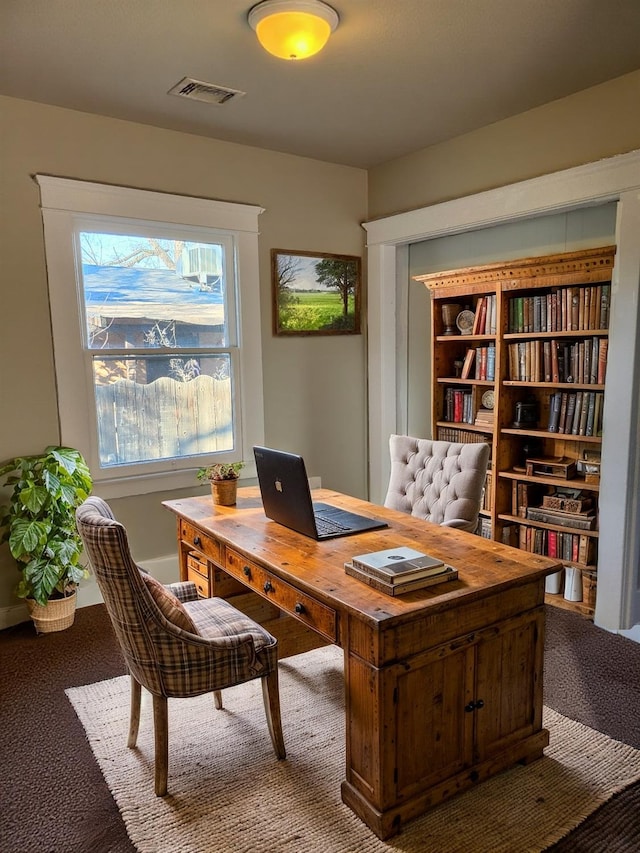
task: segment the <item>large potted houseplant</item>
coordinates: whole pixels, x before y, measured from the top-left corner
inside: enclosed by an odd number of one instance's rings
[[[11,488],[9,504],[0,506],[0,542],[8,542],[10,551],[17,563],[21,576],[15,591],[17,596],[25,599],[38,634],[70,627],[74,620],[77,584],[89,574],[79,561],[83,546],[75,526],[75,510],[91,492],[92,478],[83,456],[75,449],[50,445],[42,454],[11,458],[0,465],[0,483]]]
[[[197,474],[198,479],[210,482],[213,502],[218,505],[227,506],[235,506],[237,495],[237,483],[240,472],[244,466],[244,462],[238,461],[229,463],[216,463],[200,469]]]

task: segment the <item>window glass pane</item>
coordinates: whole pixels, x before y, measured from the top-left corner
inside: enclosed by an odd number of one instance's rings
[[[97,417],[100,466],[106,467],[233,450],[231,357],[228,353],[204,356],[195,352],[186,352],[178,357],[174,355],[124,356],[94,356],[92,360]]]
[[[227,346],[229,342],[228,330],[225,255],[223,244],[82,231],[79,235],[82,267],[82,288],[88,347],[92,349],[157,348],[205,348]]]

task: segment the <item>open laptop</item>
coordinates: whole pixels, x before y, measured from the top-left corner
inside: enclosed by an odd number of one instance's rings
[[[267,517],[306,536],[319,540],[329,539],[387,527],[387,523],[379,519],[363,516],[323,503],[313,503],[304,461],[299,455],[264,447],[256,446],[254,450],[258,479],[265,513]]]

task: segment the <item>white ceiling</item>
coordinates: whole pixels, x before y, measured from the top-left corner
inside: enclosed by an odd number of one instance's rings
[[[0,0],[0,94],[338,163],[367,168],[527,110],[640,68],[640,0],[334,0],[341,22],[324,51],[305,62],[284,62],[264,53],[246,19],[252,0]],[[220,107],[169,96],[167,91],[186,76],[248,93]]]

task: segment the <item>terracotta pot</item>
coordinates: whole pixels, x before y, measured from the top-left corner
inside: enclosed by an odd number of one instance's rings
[[[237,479],[231,479],[229,480],[211,480],[211,487],[213,503],[222,506],[232,506],[236,504],[237,494]]]

